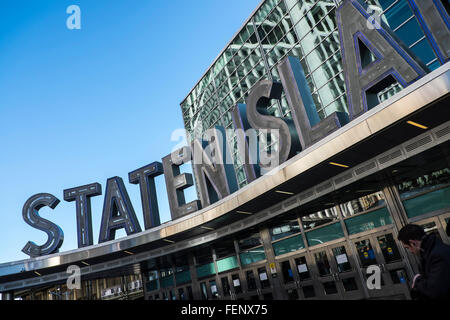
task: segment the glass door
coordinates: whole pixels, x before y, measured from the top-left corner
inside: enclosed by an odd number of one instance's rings
[[[343,299],[348,300],[363,299],[365,296],[363,285],[361,282],[361,277],[359,273],[358,266],[354,256],[352,255],[347,243],[340,243],[329,247],[328,246],[329,255],[332,257],[331,262],[332,267],[334,270],[334,276],[340,292]]]
[[[399,244],[395,239],[392,230],[372,234],[370,234],[356,238],[353,241],[357,252],[362,273],[366,281],[366,285],[368,290],[369,298],[405,299],[410,298],[408,283],[409,281],[406,269],[406,260],[399,249]],[[379,270],[381,288],[374,288],[367,285],[367,280],[373,276]],[[376,271],[368,270],[370,266],[376,266]],[[375,282],[369,281],[370,283],[375,284]]]
[[[314,272],[313,275],[316,281],[316,288],[317,297],[322,300],[326,299],[330,299],[337,300],[341,299],[341,293],[339,287],[337,283],[336,271],[332,263],[332,257],[328,247],[324,247],[310,252],[310,260],[313,261],[313,264],[309,264],[313,267]]]

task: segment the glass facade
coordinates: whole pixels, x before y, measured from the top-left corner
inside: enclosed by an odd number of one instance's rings
[[[233,128],[231,114],[231,109],[238,103],[244,103],[252,86],[260,80],[265,79],[280,80],[276,68],[277,63],[287,55],[299,57],[319,116],[322,119],[336,111],[348,112],[346,90],[343,72],[338,30],[336,22],[336,4],[341,1],[327,0],[265,0],[222,52],[181,104],[184,124],[192,139],[201,137],[205,130],[218,125],[227,128]],[[365,0],[370,9],[382,13],[381,18],[408,47],[432,70],[441,66],[409,5],[407,0]],[[231,131],[226,133],[232,154],[237,179],[240,187],[247,184],[234,133]],[[281,102],[275,101],[267,108],[271,114],[278,117],[290,117],[289,107],[283,94]],[[380,102],[388,98],[402,89],[398,82],[379,93],[378,97]],[[276,146],[276,139],[268,148]]]

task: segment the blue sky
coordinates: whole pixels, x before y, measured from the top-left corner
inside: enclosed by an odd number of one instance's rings
[[[128,184],[128,172],[160,159],[169,153],[178,142],[170,140],[172,131],[183,127],[179,104],[261,0],[198,0],[194,1],[112,0],[51,0],[1,0],[0,5],[0,216],[0,263],[29,258],[20,251],[28,240],[42,245],[47,239],[46,234],[27,225],[22,218],[22,207],[26,200],[34,194],[44,192],[54,194],[62,202],[53,210],[45,208],[40,211],[41,215],[63,228],[65,239],[61,251],[77,249],[75,204],[63,201],[63,190],[95,182],[102,184],[104,194],[107,178],[117,176],[123,178],[138,218],[143,229],[142,211],[138,186]],[[161,175],[157,180],[159,203],[162,223],[170,219],[164,180]],[[81,8],[81,30],[68,30],[66,8],[74,3]],[[104,195],[92,199],[94,243],[97,243]],[[196,191],[192,187],[187,197],[191,201]],[[117,237],[125,236],[125,232],[118,232]]]

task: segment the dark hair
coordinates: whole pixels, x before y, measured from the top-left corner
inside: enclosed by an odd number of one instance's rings
[[[421,241],[422,239],[425,235],[425,233],[422,227],[417,225],[411,224],[404,226],[399,232],[398,236],[398,240],[406,244],[408,244],[410,240],[417,240]]]

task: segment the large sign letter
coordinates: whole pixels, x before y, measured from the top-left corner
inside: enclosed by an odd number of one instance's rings
[[[91,197],[101,195],[102,193],[101,185],[97,183],[92,184],[64,190],[64,200],[69,202],[76,201],[77,232],[78,236],[78,247],[80,248],[88,246],[93,245],[92,221],[91,204]]]
[[[275,166],[284,162],[301,150],[297,137],[297,133],[292,119],[280,118],[270,115],[267,109],[271,99],[281,100],[282,87],[281,83],[270,81],[272,80],[262,80],[255,84],[252,88],[247,99],[247,115],[248,121],[253,128],[271,131],[272,129],[278,132],[278,152],[274,155],[272,151],[270,163],[260,163],[261,170],[265,173]]]
[[[231,111],[236,135],[238,150],[246,176],[247,182],[249,183],[257,179],[260,175],[260,169],[258,165],[258,155],[259,153],[257,139],[257,133],[249,124],[246,113],[246,104],[237,104]]]
[[[370,17],[364,8],[355,0],[345,0],[336,11],[341,45],[343,66],[345,75],[350,116],[351,120],[359,116],[379,103],[378,96],[379,92],[397,82],[405,87],[426,74],[426,68],[411,52],[407,47],[403,45],[383,22],[373,21],[373,25],[367,22]]]
[[[34,228],[43,231],[48,235],[48,239],[45,244],[38,246],[33,242],[29,241],[22,250],[23,252],[31,257],[36,257],[50,254],[58,252],[58,251],[62,244],[64,239],[64,234],[61,228],[55,224],[39,216],[39,210],[44,207],[47,206],[53,209],[58,205],[60,201],[54,195],[44,193],[42,194],[38,194],[31,197],[27,200],[23,208],[23,218],[25,222]]]
[[[443,64],[450,59],[450,22],[449,17],[445,9],[440,0],[429,0],[425,1],[421,0],[416,1],[414,0],[408,0],[409,3],[420,24],[431,44],[437,56],[439,61]]]
[[[286,96],[297,131],[301,145],[305,149],[328,135],[348,122],[348,115],[343,112],[335,112],[321,121],[314,102],[302,67],[298,58],[288,56],[281,61],[277,67]]]
[[[129,182],[133,184],[139,184],[140,188],[141,200],[142,204],[145,228],[147,230],[160,225],[160,218],[157,197],[155,183],[154,178],[164,173],[162,165],[160,162],[155,162],[146,166],[129,173]]]
[[[199,210],[201,206],[199,201],[195,200],[189,203],[186,203],[184,193],[184,189],[185,189],[194,185],[192,174],[186,173],[180,174],[180,167],[181,165],[190,161],[190,152],[188,147],[184,147],[173,152],[162,159],[167,192],[172,221],[180,217]]]
[[[119,177],[115,177],[107,180],[104,203],[101,226],[99,238],[99,243],[101,243],[115,239],[115,232],[119,229],[124,228],[128,236],[129,235],[141,232],[141,228],[138,221],[133,207],[130,200],[122,179]]]
[[[197,183],[197,188],[203,208],[225,197],[234,192],[238,189],[236,177],[226,142],[225,130],[221,127],[216,127],[206,131],[203,136],[209,143],[196,139],[192,144],[192,149],[194,153],[193,158],[193,167]]]

